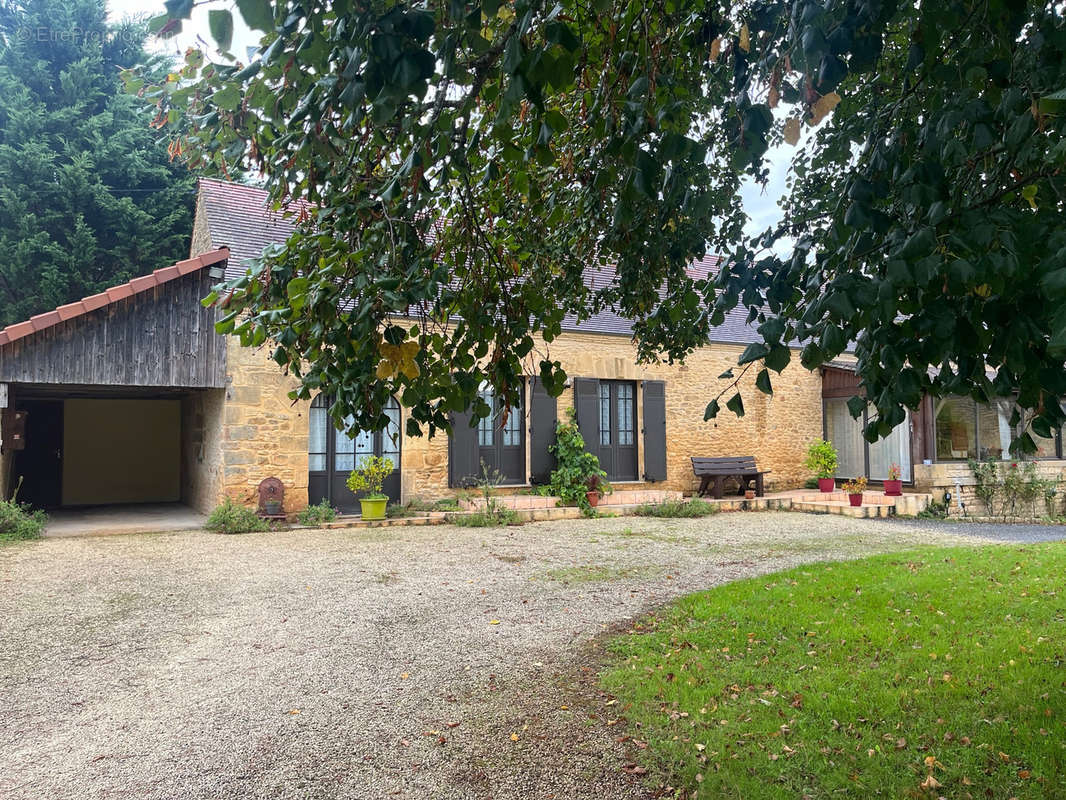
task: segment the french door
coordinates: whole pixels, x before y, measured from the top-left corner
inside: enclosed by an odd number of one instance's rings
[[[637,433],[636,384],[630,381],[600,380],[598,388],[599,402],[598,449],[594,450],[586,442],[586,447],[598,455],[601,466],[607,474],[609,480],[624,481],[636,481],[639,477],[636,437]]]
[[[481,398],[492,408],[492,415],[481,420],[477,426],[479,466],[483,465],[478,474],[496,473],[503,485],[525,484],[526,480],[525,463],[525,430],[523,409],[521,404],[505,409],[500,399],[496,397],[491,387],[482,387]]]
[[[313,504],[325,500],[343,513],[355,513],[359,511],[359,496],[350,491],[346,484],[351,471],[360,466],[372,455],[390,459],[394,468],[383,484],[383,490],[392,502],[400,502],[400,462],[401,458],[400,407],[393,398],[384,408],[390,422],[382,432],[359,432],[351,436],[347,429],[341,430],[335,427],[329,412],[333,399],[325,395],[319,395],[313,400],[309,414],[309,467],[308,486],[309,502]]]

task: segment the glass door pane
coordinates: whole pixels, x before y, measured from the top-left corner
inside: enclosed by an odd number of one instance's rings
[[[400,416],[400,410],[398,405],[393,399],[384,409],[386,415],[389,419],[389,423],[384,430],[381,437],[382,444],[381,455],[391,461],[394,469],[398,469],[400,464],[400,438],[399,434]]]
[[[862,419],[853,419],[848,409],[846,399],[842,398],[825,399],[826,429],[826,438],[836,448],[838,455],[838,468],[835,477],[850,478],[866,474],[864,441],[862,437]]]
[[[888,480],[888,472],[891,465],[896,463],[901,468],[900,479],[905,482],[911,481],[910,422],[908,413],[902,423],[894,428],[889,436],[869,445],[870,480]]]

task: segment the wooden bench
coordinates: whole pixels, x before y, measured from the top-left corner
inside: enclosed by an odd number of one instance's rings
[[[771,472],[758,470],[753,456],[742,457],[691,457],[694,475],[701,479],[698,496],[706,496],[713,480],[713,497],[720,500],[723,496],[723,488],[724,480],[729,477],[736,478],[740,483],[739,494],[743,494],[750,480],[754,480],[756,496],[764,496],[764,475]]]

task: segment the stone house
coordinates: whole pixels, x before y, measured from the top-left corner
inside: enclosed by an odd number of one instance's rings
[[[280,371],[266,348],[250,349],[213,331],[214,311],[197,302],[219,278],[236,276],[267,244],[283,241],[293,227],[289,218],[268,211],[263,190],[205,178],[200,184],[190,259],[0,331],[0,488],[9,495],[21,478],[20,498],[45,507],[132,503],[181,502],[206,512],[226,496],[251,504],[260,480],[274,475],[284,482],[286,511],[324,499],[348,512],[358,506],[343,481],[362,456],[376,452],[397,465],[385,488],[395,501],[442,498],[466,487],[483,460],[502,472],[511,491],[546,482],[552,466],[549,450],[556,422],[574,407],[585,440],[618,488],[696,489],[689,457],[754,455],[771,488],[799,487],[809,476],[802,465],[808,443],[825,435],[841,449],[841,474],[885,479],[890,463],[901,463],[907,483],[933,480],[921,463],[956,460],[964,408],[927,403],[887,440],[867,446],[843,405],[858,385],[846,362],[812,373],[794,361],[776,380],[772,398],[745,384],[746,416],[723,415],[715,422],[703,422],[704,407],[721,385],[719,377],[757,336],[741,312],[730,315],[708,344],[681,365],[637,365],[627,321],[607,312],[579,325],[572,319],[547,350],[573,379],[559,398],[551,398],[532,376],[526,383],[522,405],[501,427],[488,420],[475,428],[458,419],[453,436],[411,437],[404,434],[404,408],[394,405],[389,430],[378,434],[338,432],[329,423],[327,396],[294,403],[287,395],[296,383]],[[975,409],[973,451],[988,447],[990,424]],[[712,259],[692,265],[692,270],[713,269]],[[1049,453],[1061,457],[1060,440]]]

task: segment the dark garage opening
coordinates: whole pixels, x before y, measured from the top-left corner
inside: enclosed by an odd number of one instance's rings
[[[11,490],[22,480],[18,498],[40,508],[51,508],[144,503],[169,503],[182,501],[182,401],[180,397],[114,397],[71,396],[65,397],[24,397],[15,406],[26,413],[24,448],[14,453]]]

